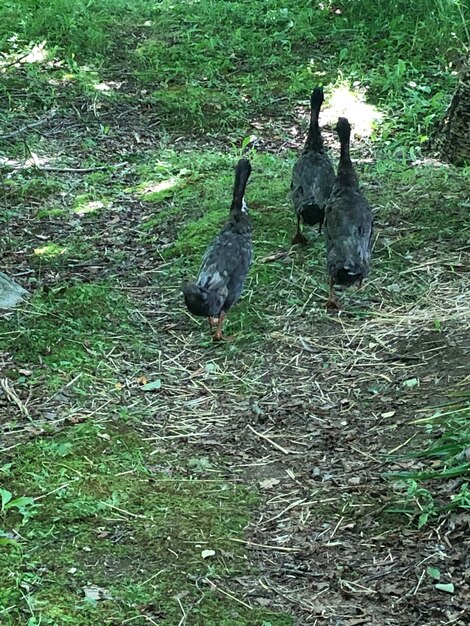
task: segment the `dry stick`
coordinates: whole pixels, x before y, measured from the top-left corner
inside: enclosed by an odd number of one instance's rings
[[[287,552],[301,552],[300,548],[292,548],[281,546],[275,546],[264,544],[260,544],[253,542],[236,538],[229,538],[229,540],[234,542],[241,543],[248,546],[253,546],[259,548],[263,548],[272,550],[276,551]]]
[[[206,578],[202,580],[204,581],[203,582],[212,586],[212,588],[235,601],[238,603],[251,610],[253,609],[253,607],[247,603],[233,595],[227,592],[216,585],[210,580]]]
[[[0,66],[0,71],[6,69],[15,65],[19,63],[23,60],[28,57],[31,52],[32,51],[28,51],[28,52],[19,57],[15,60],[9,62]]]
[[[43,118],[35,122],[30,123],[23,126],[16,130],[4,135],[0,135],[0,141],[6,140],[17,136],[25,132],[25,131],[42,125],[51,119],[55,114],[55,110]]]
[[[264,526],[281,517],[287,512],[293,508],[294,508],[305,503],[306,499],[300,499],[296,501],[295,501],[290,504],[284,509],[279,513],[274,516],[263,522]]]
[[[292,454],[298,454],[297,452],[289,450],[281,446],[265,435],[262,434],[258,432],[249,424],[248,423],[248,428],[256,435],[266,441],[274,447],[282,452],[287,455]]]
[[[7,166],[11,169],[18,171],[33,169],[39,172],[73,173],[89,173],[97,171],[104,170],[112,168],[116,169],[128,165],[127,161],[113,165],[111,164],[103,166],[99,166],[83,168],[63,167],[45,166],[47,167],[38,167],[35,165]]]
[[[121,508],[108,503],[102,500],[101,504],[105,505],[105,506],[124,514],[136,518],[144,519],[148,519],[147,517],[142,515],[136,514]]]
[[[13,389],[9,384],[7,379],[0,379],[0,388],[2,388],[6,396],[7,400],[16,405],[19,409],[22,416],[26,417],[31,420],[31,418],[27,407],[26,407]]]
[[[392,454],[396,452],[400,449],[404,447],[411,441],[416,437],[417,433],[415,433],[404,442],[394,448],[387,453],[388,455]]]

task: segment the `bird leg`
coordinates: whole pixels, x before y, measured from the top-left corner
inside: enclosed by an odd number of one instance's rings
[[[360,291],[362,289],[363,283],[363,278],[361,277],[358,283],[357,290],[358,291]]]
[[[339,306],[337,302],[334,290],[335,280],[331,277],[330,276],[329,283],[329,298],[326,304],[326,307],[331,310],[338,310]]]
[[[212,316],[208,316],[208,322],[211,330],[211,332],[213,328],[217,323],[217,318],[215,318]]]
[[[298,215],[297,218],[297,229],[294,237],[292,241],[292,245],[298,244],[302,244],[304,245],[308,243],[308,241],[304,235],[302,233],[300,227],[300,215]]]
[[[225,312],[221,311],[219,315],[217,327],[214,337],[215,342],[216,341],[220,341],[222,338],[222,328],[225,316]]]

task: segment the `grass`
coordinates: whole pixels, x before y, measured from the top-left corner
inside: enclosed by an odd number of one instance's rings
[[[426,0],[410,8],[409,3],[331,2],[188,2],[29,0],[4,2],[0,10],[2,131],[6,136],[34,120],[42,124],[0,141],[4,268],[35,292],[25,305],[0,319],[2,375],[22,406],[30,407],[30,423],[17,415],[15,402],[0,389],[9,415],[3,426],[9,436],[0,471],[3,500],[0,544],[0,619],[1,625],[184,624],[235,626],[291,626],[293,618],[281,612],[287,598],[266,607],[267,592],[242,543],[257,506],[270,523],[266,541],[273,542],[333,522],[339,545],[350,545],[340,523],[368,514],[376,500],[370,475],[362,474],[360,495],[339,474],[330,490],[330,454],[340,440],[342,457],[355,462],[350,442],[373,433],[359,421],[358,434],[347,430],[354,421],[390,413],[383,405],[411,392],[387,359],[395,355],[397,341],[458,327],[468,228],[467,172],[419,160],[438,119],[444,115],[468,39],[466,4],[449,0]],[[373,271],[365,292],[343,294],[344,315],[333,319],[323,311],[327,288],[323,239],[312,229],[309,247],[290,249],[295,223],[288,198],[290,173],[305,131],[307,95],[315,83],[324,83],[331,111],[343,98],[356,125],[353,154],[362,185],[375,211],[377,235]],[[213,345],[205,322],[191,318],[181,305],[181,283],[197,273],[203,251],[227,216],[237,159],[248,154],[254,168],[246,194],[254,226],[255,258],[242,299],[228,316],[227,331],[236,341]],[[421,525],[468,506],[467,409],[461,397],[448,413],[431,416],[419,441],[433,440],[412,460],[424,465],[407,475],[395,510]],[[301,451],[273,458],[289,480],[264,497],[257,474],[278,450],[273,443]],[[318,496],[306,477],[314,458],[326,476]],[[297,487],[311,495],[315,505],[287,508]],[[443,496],[438,480],[462,479],[456,492]],[[264,565],[280,570],[273,550]],[[381,121],[371,122],[363,112],[381,113]],[[343,559],[330,544],[329,561]],[[254,424],[271,442],[246,429]],[[40,167],[22,169],[32,156]],[[386,428],[400,428],[398,414]],[[72,167],[96,171],[60,171]],[[364,124],[369,138],[359,138]]]
[[[128,349],[132,350],[132,335],[134,331],[129,313],[129,306],[124,297],[108,284],[91,284],[65,285],[37,292],[24,310],[20,309],[6,321],[2,323],[2,334],[4,338],[4,347],[10,351],[15,362],[30,366],[40,366],[39,371],[46,370],[48,385],[51,389],[55,389],[67,382],[80,371],[87,378],[99,370],[101,360],[106,360],[106,355],[116,342],[116,336],[121,340],[127,337]],[[119,323],[119,336],[114,330]]]
[[[277,626],[289,626],[290,620],[261,609],[251,610],[225,595],[215,593],[215,587],[223,587],[223,577],[247,574],[247,563],[241,545],[231,540],[241,537],[256,496],[248,488],[223,480],[215,466],[202,459],[189,459],[186,468],[172,455],[155,453],[132,431],[115,425],[81,424],[53,440],[42,439],[25,446],[1,468],[3,484],[15,494],[28,493],[34,497],[24,516],[12,508],[2,515],[3,536],[19,541],[2,546],[0,557],[1,584],[0,593],[0,615],[5,626],[21,623],[36,624],[69,624],[122,623],[126,620],[145,625],[152,619],[163,625],[177,624],[184,611],[195,624],[216,623],[225,625],[270,623]],[[93,599],[93,587],[98,587],[98,599]]]
[[[402,457],[404,460],[415,459],[420,461],[421,469],[405,472],[396,472],[391,476],[396,482],[397,493],[405,491],[405,498],[398,500],[393,512],[405,513],[410,519],[417,519],[418,527],[431,523],[437,518],[450,511],[470,508],[470,495],[468,479],[470,475],[470,461],[468,453],[470,446],[470,405],[468,401],[468,393],[458,391],[452,393],[453,399],[441,406],[435,407],[432,415],[416,420],[415,423],[424,429],[426,442],[421,443],[421,448]],[[450,480],[457,481],[452,489],[442,489],[442,484]]]

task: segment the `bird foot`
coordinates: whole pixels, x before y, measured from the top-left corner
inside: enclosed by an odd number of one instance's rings
[[[335,300],[329,299],[326,303],[326,308],[331,311],[339,311],[340,308],[338,304]]]
[[[226,341],[230,341],[234,340],[235,337],[233,336],[222,335],[222,334],[215,333],[213,337],[213,341],[217,342]]]
[[[292,245],[299,244],[304,245],[308,244],[308,241],[306,237],[299,231],[298,231],[295,235],[292,241]]]

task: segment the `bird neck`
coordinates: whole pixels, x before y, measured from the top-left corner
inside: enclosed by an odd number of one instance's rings
[[[319,152],[323,150],[323,140],[320,131],[318,120],[318,114],[312,113],[310,121],[308,133],[305,145],[305,149],[309,150],[313,150]]]
[[[349,143],[345,142],[341,144],[341,149],[340,158],[337,175],[337,178],[340,184],[354,187],[358,187],[358,179],[353,166],[350,156]]]

